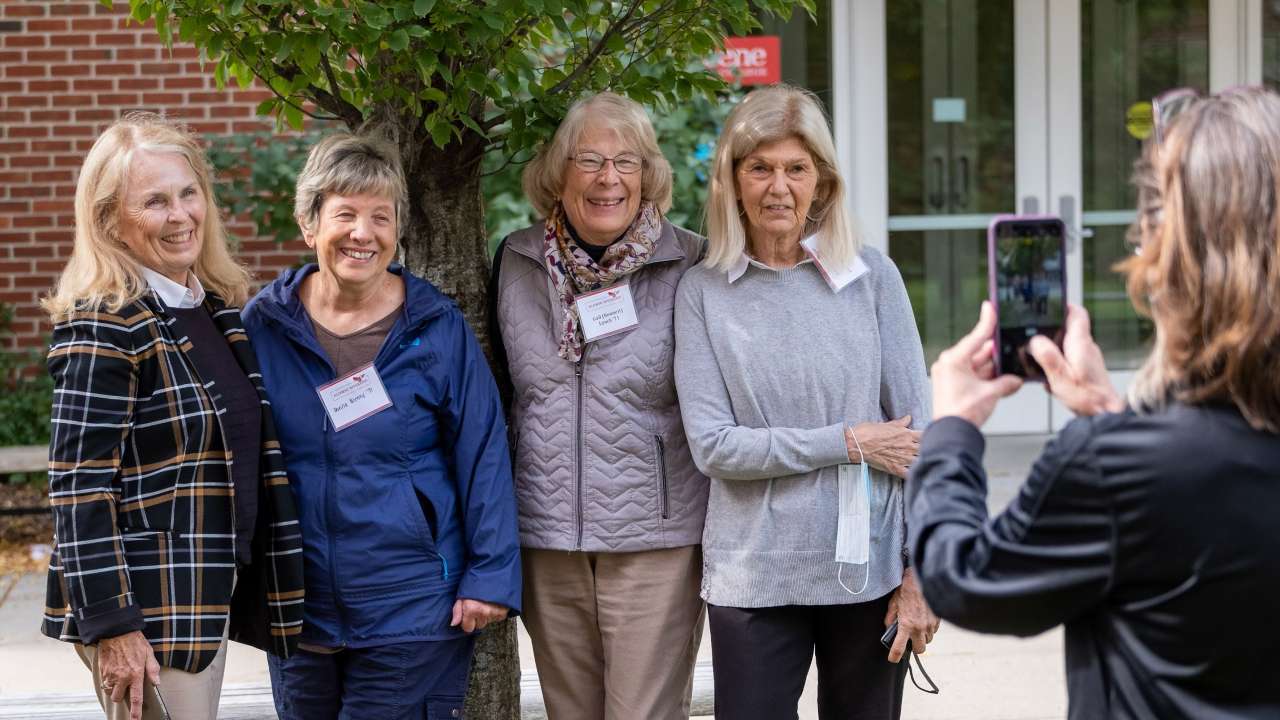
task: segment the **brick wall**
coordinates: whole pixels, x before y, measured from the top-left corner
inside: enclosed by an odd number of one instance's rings
[[[243,91],[233,84],[220,92],[213,83],[211,64],[202,67],[192,46],[162,47],[151,23],[140,25],[127,19],[127,0],[116,0],[114,10],[88,0],[0,0],[0,302],[14,308],[13,335],[0,342],[0,351],[41,346],[49,327],[36,302],[50,289],[70,252],[73,229],[73,201],[78,168],[98,133],[127,110],[155,110],[183,120],[198,133],[224,134],[270,129],[273,121],[255,116],[254,109],[267,93],[260,89]],[[241,258],[265,280],[296,261],[307,249],[298,239],[282,245],[254,238],[251,224],[232,222],[228,229],[240,242]]]

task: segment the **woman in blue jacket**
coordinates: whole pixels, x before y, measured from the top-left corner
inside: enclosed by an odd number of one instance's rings
[[[472,651],[472,633],[519,610],[521,584],[514,495],[501,401],[482,352],[458,308],[432,285],[391,264],[407,207],[405,180],[394,149],[370,139],[340,133],[322,140],[312,151],[296,186],[295,217],[318,263],[285,272],[251,301],[243,315],[262,367],[303,529],[306,594],[299,654],[271,668],[278,709],[284,718],[411,718],[460,716]]]

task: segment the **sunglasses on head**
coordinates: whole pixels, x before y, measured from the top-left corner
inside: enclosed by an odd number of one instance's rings
[[[1203,97],[1198,90],[1190,87],[1181,87],[1164,91],[1151,100],[1152,110],[1153,133],[1157,144],[1162,143],[1166,131],[1175,117]],[[1210,97],[1224,97],[1236,94],[1242,94],[1261,89],[1256,85],[1236,85],[1228,88]]]

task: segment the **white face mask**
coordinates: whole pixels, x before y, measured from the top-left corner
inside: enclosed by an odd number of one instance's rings
[[[868,464],[864,462],[859,465],[843,464],[838,467],[839,506],[835,561],[840,564],[837,579],[841,586],[851,594],[857,595],[865,591],[870,576],[869,557],[870,527],[870,478]],[[858,591],[851,590],[841,579],[844,564],[864,565],[864,582]],[[855,477],[855,467],[860,469]]]

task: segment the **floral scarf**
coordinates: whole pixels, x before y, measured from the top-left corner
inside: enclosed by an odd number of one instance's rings
[[[577,295],[605,287],[644,266],[651,255],[661,230],[661,214],[652,202],[641,202],[638,215],[622,237],[608,248],[598,264],[579,246],[570,233],[562,204],[558,203],[545,223],[544,258],[560,299],[563,318],[561,325],[558,355],[574,363],[581,361],[585,343],[575,302]]]

